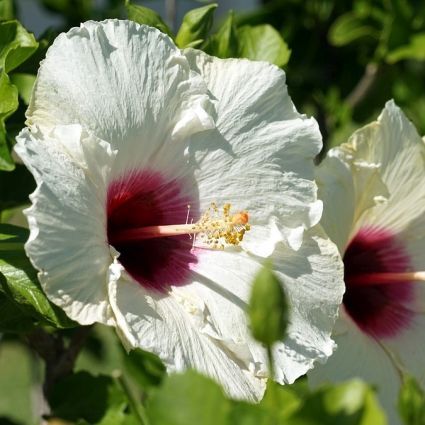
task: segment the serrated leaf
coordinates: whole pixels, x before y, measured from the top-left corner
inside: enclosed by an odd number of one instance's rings
[[[254,279],[249,302],[248,311],[252,334],[256,340],[270,347],[274,343],[283,339],[288,323],[289,310],[284,291],[282,285],[272,269],[270,264],[267,263],[258,273]]]
[[[162,19],[160,15],[152,9],[142,6],[133,4],[127,1],[125,5],[127,12],[128,19],[136,22],[140,24],[144,24],[156,28],[162,32],[172,37],[171,31]]]
[[[425,424],[425,393],[416,380],[410,376],[404,376],[404,381],[399,393],[398,408],[400,415],[405,425],[421,425]]]
[[[26,30],[19,22],[15,20],[0,22],[0,66],[7,73],[19,66],[21,64],[36,51],[38,44],[33,35]]]
[[[52,304],[47,298],[41,288],[37,278],[37,272],[32,266],[24,251],[24,244],[28,238],[29,234],[29,230],[8,224],[0,224],[0,271],[2,279],[0,279],[0,291],[14,301],[24,313],[46,324],[59,328],[74,327],[76,324],[68,318],[62,310]]]
[[[165,366],[163,364],[157,356],[151,353],[139,349],[131,350],[128,354],[125,352],[123,353],[125,366],[130,375],[133,379],[136,382],[144,389],[159,385],[164,377],[166,372]]]
[[[239,39],[239,57],[246,58],[253,60],[260,60],[270,62],[282,68],[289,60],[291,52],[280,34],[271,26],[266,24],[264,25],[251,26],[247,25],[239,28],[237,32]]]
[[[209,54],[215,56],[222,58],[238,57],[239,44],[236,26],[234,20],[234,15],[232,11],[230,11],[226,19],[223,23],[219,28],[218,31],[209,38],[204,50]]]
[[[167,376],[160,388],[153,390],[147,406],[147,413],[152,423],[156,425],[187,425],[191,424],[214,425],[228,425],[227,419],[228,413],[231,407],[230,401],[226,399],[220,387],[210,379],[203,376],[193,371],[188,371],[183,374]]]
[[[337,18],[330,28],[328,37],[331,44],[335,46],[343,46],[364,38],[369,37],[373,39],[378,40],[380,36],[380,31],[372,26],[365,23],[364,19],[360,17],[359,18],[355,12],[349,12]]]
[[[176,43],[180,48],[189,47],[194,47],[193,43],[200,40],[204,40],[207,36],[213,24],[214,12],[218,5],[216,4],[211,4],[206,6],[194,9],[188,12],[184,17],[180,28],[176,37]]]

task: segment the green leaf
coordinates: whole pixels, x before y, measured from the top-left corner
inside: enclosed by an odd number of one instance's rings
[[[143,388],[148,388],[159,385],[164,377],[166,372],[165,366],[157,356],[151,353],[136,348],[129,353],[123,353],[125,366],[131,377]]]
[[[0,0],[0,20],[10,20],[14,18],[15,13],[13,0]]]
[[[147,410],[148,415],[153,425],[190,425],[194,424],[211,425],[221,425],[228,424],[226,418],[231,407],[229,402],[225,397],[220,387],[213,381],[193,371],[188,371],[183,374],[167,376],[160,388],[152,390],[152,394],[148,401]]]
[[[291,53],[287,45],[281,36],[272,26],[265,24],[266,25],[251,26],[247,25],[239,28],[237,32],[239,37],[239,57],[247,58],[253,60],[260,60],[269,62],[281,67],[287,64]]]
[[[193,43],[199,40],[204,40],[207,36],[213,24],[214,12],[218,5],[216,4],[211,4],[206,6],[194,9],[188,12],[184,17],[180,28],[176,37],[176,42],[179,47],[182,48],[190,46],[194,48]]]
[[[85,371],[81,371],[66,377],[57,382],[50,392],[48,397],[50,406],[52,410],[52,416],[60,418],[68,421],[101,425],[108,425],[130,423],[132,417],[127,413],[128,407],[128,402],[127,397],[115,380],[108,376],[94,376]]]
[[[25,314],[22,311],[15,303],[4,295],[5,294],[0,293],[0,333],[9,332],[16,333],[27,332],[34,327],[34,320],[32,317]]]
[[[380,32],[377,28],[365,23],[364,19],[360,17],[354,12],[349,12],[336,19],[330,29],[328,36],[330,43],[336,46],[343,46],[364,38],[370,38],[378,40],[380,36]]]
[[[424,61],[425,59],[425,33],[413,35],[409,44],[398,48],[388,53],[387,58],[387,62],[391,64],[395,63],[401,60],[409,59],[413,60]]]
[[[269,347],[275,342],[283,339],[288,323],[288,306],[282,285],[272,270],[271,266],[268,262],[260,271],[255,278],[251,292],[250,300],[248,310],[250,321],[251,331],[255,339]]]
[[[168,26],[164,22],[159,14],[153,10],[143,6],[131,4],[129,1],[126,1],[127,18],[140,24],[144,24],[156,28],[162,32],[172,37],[172,33]]]
[[[238,57],[238,53],[239,47],[237,31],[236,26],[234,20],[234,15],[232,11],[230,11],[226,19],[215,34],[210,37],[204,49],[208,54],[222,58]]]
[[[421,425],[425,424],[425,395],[423,390],[415,379],[410,376],[404,376],[404,381],[399,394],[398,407],[399,412],[404,424],[407,425]]]
[[[24,251],[24,245],[29,235],[29,230],[12,225],[4,224],[0,224],[0,271],[1,275],[0,284],[0,292],[2,292],[17,304],[24,313],[46,324],[60,328],[72,327],[77,325],[68,318],[62,310],[52,304],[47,298],[41,288],[37,278],[37,272],[32,266]]]
[[[18,106],[18,92],[15,86],[11,84],[8,75],[4,71],[0,71],[0,122],[2,122],[16,110]]]
[[[272,414],[259,406],[243,402],[234,402],[228,418],[228,425],[276,425],[278,424]]]
[[[360,380],[353,380],[342,384],[323,387],[309,395],[305,396],[303,402],[298,410],[286,419],[285,424],[290,425],[319,424],[324,425],[387,425],[384,413],[378,404],[372,389]]]
[[[36,51],[38,44],[33,35],[27,31],[19,22],[15,20],[0,22],[0,66],[8,73],[22,63]]]
[[[303,403],[303,399],[308,395],[309,391],[306,381],[301,380],[289,385],[281,385],[271,380],[267,381],[267,387],[263,398],[259,404],[279,421],[284,421],[301,407]]]
[[[29,104],[32,92],[36,78],[36,76],[32,74],[22,73],[13,73],[10,77],[12,83],[17,87],[19,95],[27,106]]]
[[[5,72],[0,70],[0,170],[9,171],[13,170],[15,166],[12,157],[11,157],[6,135],[5,119],[18,109],[18,92],[15,86],[11,84],[8,76]]]

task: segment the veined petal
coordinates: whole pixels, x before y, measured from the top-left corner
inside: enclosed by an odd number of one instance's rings
[[[335,345],[331,335],[342,299],[344,290],[343,277],[343,265],[336,246],[327,238],[320,226],[316,227],[305,232],[302,245],[299,251],[294,251],[288,248],[283,244],[279,244],[272,257],[277,275],[283,283],[291,307],[290,312],[290,322],[285,340],[276,344],[275,349],[275,367],[278,381],[282,383],[291,383],[311,369],[316,361],[322,363],[332,354]]]
[[[324,213],[323,224],[326,230],[343,251],[350,238],[362,227],[388,228],[395,233],[408,232],[417,239],[419,231],[421,235],[425,226],[425,217],[422,210],[419,206],[425,202],[425,188],[423,180],[425,145],[413,125],[396,105],[390,100],[376,122],[370,124],[354,133],[347,143],[331,151],[318,170],[320,193],[328,210]],[[338,227],[349,233],[348,237],[338,237],[333,229]],[[342,163],[347,169],[344,175]],[[333,172],[338,176],[332,179]],[[335,208],[336,204],[342,208]]]
[[[247,369],[237,350],[233,351],[219,340],[213,338],[200,330],[199,323],[203,319],[198,316],[201,312],[191,299],[184,298],[172,292],[167,296],[150,293],[129,278],[121,268],[121,272],[114,264],[110,274],[109,290],[110,302],[117,324],[117,330],[127,348],[139,347],[156,353],[166,365],[169,371],[180,371],[193,367],[221,383],[228,394],[234,397],[253,401],[261,398],[265,388],[265,379],[255,377],[253,373]]]
[[[153,157],[164,154],[171,158],[173,143],[181,144],[191,133],[214,126],[211,114],[213,110],[202,78],[190,70],[187,60],[176,47],[169,37],[152,28],[129,21],[109,20],[101,22],[87,22],[60,35],[49,49],[40,68],[27,115],[29,126],[37,125],[45,129],[58,125],[78,123],[99,138],[110,143],[114,149],[120,147],[129,153],[114,166],[119,169],[149,164]]]
[[[250,211],[252,225],[271,226],[270,217],[274,217],[285,241],[297,249],[300,230],[311,227],[319,221],[321,214],[321,205],[316,198],[316,188],[313,178],[312,160],[321,148],[321,136],[316,122],[298,113],[288,95],[283,71],[268,63],[232,59],[224,60],[208,56],[200,51],[190,50],[185,51],[193,70],[200,73],[205,80],[211,93],[217,100],[217,128],[192,137],[189,153],[191,162],[196,166],[196,174],[203,206],[212,201],[220,203],[231,199],[236,209]],[[273,230],[269,228],[270,238],[263,242],[274,245]],[[256,241],[257,249],[271,252],[267,247],[258,247],[262,242]],[[248,234],[246,241],[247,247],[253,245]],[[298,234],[294,237],[290,234],[294,231]]]
[[[308,374],[315,380],[340,380],[354,376],[362,377],[377,387],[378,395],[387,411],[391,425],[399,424],[400,420],[395,408],[400,382],[398,374],[402,371],[414,375],[423,386],[425,379],[423,337],[425,305],[425,290],[422,281],[415,281],[411,273],[423,271],[425,262],[425,216],[423,207],[425,200],[424,176],[425,168],[425,147],[423,141],[401,110],[391,100],[386,105],[378,120],[355,132],[347,143],[331,151],[318,170],[319,190],[325,205],[323,223],[326,230],[337,244],[344,258],[346,290],[340,317],[335,330],[335,337],[338,347],[335,353],[324,366],[320,365]]]
[[[44,290],[52,301],[64,309],[68,316],[82,324],[90,324],[96,322],[111,324],[113,320],[109,307],[106,284],[106,277],[111,258],[106,240],[105,224],[106,218],[104,207],[105,182],[102,175],[102,167],[109,167],[114,155],[108,144],[97,140],[84,141],[85,136],[78,125],[53,129],[50,135],[43,135],[39,131],[32,133],[27,129],[23,130],[17,139],[16,151],[34,175],[38,185],[36,191],[30,196],[33,204],[26,212],[30,229],[30,237],[26,245],[26,250],[34,266],[39,270],[39,278]],[[95,158],[101,165],[96,167],[84,160],[82,152],[89,149],[93,151],[86,158]],[[58,140],[57,135],[66,136],[68,142],[66,151],[61,148],[64,139]],[[78,271],[74,267],[78,263]]]

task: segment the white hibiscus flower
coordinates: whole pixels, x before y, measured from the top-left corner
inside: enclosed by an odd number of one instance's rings
[[[389,414],[390,424],[400,424],[395,407],[401,380],[401,372],[410,372],[424,384],[425,380],[425,345],[423,341],[423,331],[425,327],[424,304],[424,285],[417,281],[424,280],[425,256],[425,162],[425,145],[413,126],[398,107],[392,101],[387,103],[378,120],[355,132],[348,143],[330,151],[318,170],[319,195],[324,201],[323,226],[332,240],[336,242],[344,260],[346,291],[334,334],[338,347],[336,351],[326,364],[310,372],[308,377],[314,383],[330,380],[343,380],[357,375],[376,385],[381,401]]]
[[[334,348],[330,333],[343,292],[342,269],[336,248],[316,229],[310,230],[321,217],[321,203],[317,201],[312,160],[322,145],[316,122],[297,113],[287,93],[284,73],[270,64],[240,60],[220,60],[195,51],[180,52],[168,37],[152,28],[125,21],[111,20],[100,23],[89,22],[58,37],[41,65],[27,117],[29,127],[19,135],[16,151],[35,176],[38,186],[31,198],[34,205],[26,211],[31,231],[26,248],[48,297],[80,324],[102,323],[114,326],[127,348],[139,347],[157,353],[171,371],[193,367],[219,381],[231,396],[254,400],[260,399],[264,390],[266,356],[264,350],[250,338],[244,313],[252,280],[265,256],[275,256],[277,272],[284,282],[293,308],[289,333],[285,342],[276,346],[277,380],[290,383],[311,367],[314,360],[325,360]]]

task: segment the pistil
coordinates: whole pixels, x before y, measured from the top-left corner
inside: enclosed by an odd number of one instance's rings
[[[125,229],[121,229],[119,233],[113,236],[112,240],[112,244],[144,240],[147,239],[167,237],[183,235],[200,235],[203,242],[215,249],[222,249],[226,245],[238,245],[243,239],[245,232],[250,229],[248,212],[242,211],[235,214],[230,214],[231,204],[224,204],[221,214],[214,202],[196,223],[192,223],[165,225],[155,225]]]
[[[425,271],[418,271],[414,272],[392,272],[370,273],[349,275],[350,284],[362,286],[371,285],[384,285],[399,284],[402,282],[406,282],[425,281]]]

